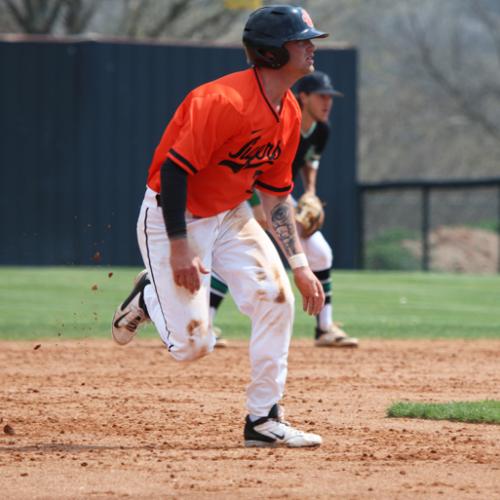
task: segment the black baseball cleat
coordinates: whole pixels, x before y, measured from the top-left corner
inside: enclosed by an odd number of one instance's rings
[[[280,446],[289,447],[312,447],[322,445],[322,440],[321,436],[311,433],[307,433],[294,428],[289,424],[283,420],[284,413],[281,407],[276,403],[271,409],[267,417],[262,417],[252,422],[247,415],[244,430],[245,447],[276,447]]]
[[[123,303],[119,306],[114,314],[112,324],[112,336],[115,342],[120,345],[126,345],[132,340],[136,333],[139,326],[148,321],[149,317],[144,301],[143,295],[144,289],[150,282],[148,275],[147,270],[142,270],[135,279],[133,290]]]

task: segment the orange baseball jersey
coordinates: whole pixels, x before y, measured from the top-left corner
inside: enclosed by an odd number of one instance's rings
[[[299,143],[301,113],[298,103],[290,90],[285,94],[279,115],[271,106],[264,93],[257,71],[253,68],[227,75],[219,79],[200,86],[189,93],[177,110],[164,132],[150,166],[147,184],[153,191],[160,192],[160,168],[168,157],[188,173],[187,190],[187,209],[194,215],[202,217],[211,216],[234,207],[250,197],[254,188],[277,195],[289,193],[293,187],[291,166]]]

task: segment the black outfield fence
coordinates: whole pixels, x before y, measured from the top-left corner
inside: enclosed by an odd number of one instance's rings
[[[71,265],[76,264],[139,265],[141,261],[136,241],[135,225],[145,186],[147,171],[153,151],[176,107],[190,90],[199,84],[247,67],[242,47],[181,44],[181,45],[29,37],[0,39],[0,225],[2,229],[0,265]],[[353,47],[324,46],[316,51],[316,67],[331,75],[335,84],[346,96],[337,101],[332,116],[332,138],[325,152],[319,175],[319,194],[326,201],[328,214],[324,235],[334,247],[337,267],[354,268],[357,262],[356,145],[357,122],[357,53]]]
[[[430,236],[432,231],[441,226],[451,226],[486,227],[497,234],[496,263],[496,271],[500,273],[500,178],[421,181],[415,180],[358,184],[359,216],[359,268],[383,266],[390,269],[391,263],[375,262],[377,257],[372,254],[377,243],[380,255],[384,251],[387,259],[392,261],[392,265],[410,268],[410,264],[403,254],[399,254],[392,243],[400,244],[401,240],[406,240],[411,249],[412,238],[419,243],[420,269],[426,271],[430,269]]]

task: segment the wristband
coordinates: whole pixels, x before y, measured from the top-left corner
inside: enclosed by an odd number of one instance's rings
[[[288,260],[291,269],[295,269],[301,267],[307,267],[308,265],[308,261],[306,255],[303,253],[299,253],[289,257]]]

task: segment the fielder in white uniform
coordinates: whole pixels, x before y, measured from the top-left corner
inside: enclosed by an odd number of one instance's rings
[[[326,33],[316,30],[307,12],[299,7],[281,5],[261,8],[250,15],[244,30],[243,41],[251,69],[228,75],[194,89],[181,104],[165,130],[150,167],[146,192],[137,224],[138,241],[146,268],[138,277],[132,293],[115,311],[112,328],[113,339],[121,345],[130,342],[141,324],[150,317],[170,353],[178,361],[196,360],[214,350],[215,338],[209,327],[208,300],[212,268],[226,281],[240,310],[251,318],[252,330],[250,343],[251,381],[247,389],[247,415],[244,428],[245,445],[302,447],[321,445],[321,436],[295,429],[285,422],[279,403],[284,391],[294,308],[293,294],[285,271],[274,245],[254,217],[246,201],[255,188],[259,190],[270,230],[290,263],[295,283],[302,296],[304,310],[313,316],[322,309],[325,297],[321,284],[310,269],[297,236],[289,194],[293,186],[291,166],[300,135],[300,109],[289,87],[301,77],[313,71],[314,49],[311,39],[327,37]]]

